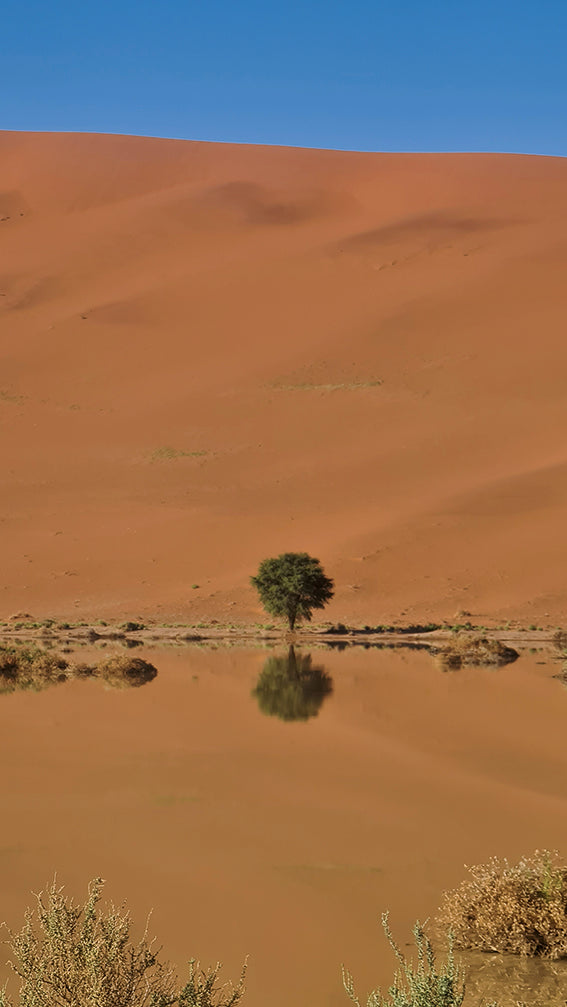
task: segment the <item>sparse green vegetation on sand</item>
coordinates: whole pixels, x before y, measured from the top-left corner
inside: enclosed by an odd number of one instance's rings
[[[151,461],[155,462],[166,461],[170,461],[182,458],[194,458],[206,456],[207,452],[203,450],[189,451],[172,447],[167,445],[156,448],[151,454]]]
[[[324,392],[345,391],[350,391],[380,387],[384,382],[380,379],[373,379],[371,380],[354,380],[342,383],[312,383],[308,382],[292,383],[287,384],[283,383],[277,383],[271,386],[275,389],[283,391],[320,391]]]

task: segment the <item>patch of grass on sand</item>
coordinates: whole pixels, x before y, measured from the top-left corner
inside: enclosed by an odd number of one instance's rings
[[[523,858],[513,866],[505,859],[493,858],[486,864],[468,868],[470,877],[455,890],[444,895],[438,922],[449,929],[453,935],[456,947],[484,951],[559,959],[567,956],[567,867],[560,862],[557,854],[546,851],[536,851],[532,856]]]
[[[12,393],[5,389],[0,390],[0,401],[5,402],[16,404],[21,404],[24,400],[24,396],[17,394]]]
[[[151,454],[150,458],[152,462],[169,461],[181,458],[193,458],[206,456],[207,452],[203,450],[195,451],[188,451],[179,449],[169,446],[162,446],[154,450]]]
[[[372,388],[381,386],[384,382],[380,379],[373,379],[375,380],[361,381],[356,380],[342,383],[309,383],[309,382],[289,384],[279,383],[274,383],[271,387],[277,390],[286,391],[320,391],[331,392],[343,390],[347,391]]]
[[[501,666],[516,660],[519,655],[517,651],[504,645],[500,641],[480,636],[469,638],[458,638],[446,645],[434,649],[433,651],[443,670],[457,670],[463,667],[478,666]]]

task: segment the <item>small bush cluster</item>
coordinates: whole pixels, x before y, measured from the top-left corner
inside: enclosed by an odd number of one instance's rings
[[[0,646],[0,694],[26,690],[38,692],[57,684],[74,679],[95,678],[100,679],[113,688],[123,688],[140,686],[154,679],[157,674],[156,668],[150,663],[139,658],[133,658],[125,654],[116,655],[94,666],[83,664],[72,664],[61,656],[34,646]]]
[[[452,932],[456,947],[485,951],[544,957],[554,959],[567,956],[567,868],[560,863],[556,854],[536,851],[533,856],[524,858],[518,864],[512,865],[505,859],[492,858],[487,864],[469,868],[470,878],[454,891],[444,895],[439,922]]]
[[[506,646],[497,640],[479,636],[468,638],[460,638],[443,647],[435,648],[434,652],[443,670],[457,670],[463,667],[478,666],[501,666],[516,660],[520,654],[514,649]]]
[[[154,941],[148,940],[147,926],[142,938],[136,943],[130,939],[131,923],[129,912],[111,906],[104,911],[99,908],[103,886],[101,878],[91,883],[85,905],[76,905],[54,883],[45,896],[41,893],[36,898],[36,908],[27,910],[23,929],[16,933],[9,931],[9,944],[13,957],[11,968],[20,979],[17,1007],[158,1007],[235,1007],[244,994],[245,965],[236,986],[219,983],[220,964],[204,972],[195,960],[190,961],[188,981],[181,986],[169,963],[162,961]],[[16,1001],[9,998],[6,990],[0,990],[0,1007],[16,1007]]]
[[[48,652],[36,646],[28,646],[24,647],[8,645],[2,645],[0,649],[0,693],[7,693],[19,690],[39,691],[58,682],[66,681],[71,675],[69,663],[62,657]]]
[[[97,665],[94,673],[112,688],[120,688],[139,687],[154,679],[157,674],[157,670],[151,663],[139,658],[133,658],[125,654],[118,654]]]

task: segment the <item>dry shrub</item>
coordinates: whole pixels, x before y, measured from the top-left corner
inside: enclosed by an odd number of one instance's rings
[[[558,629],[554,634],[552,640],[554,644],[560,651],[565,652],[567,651],[567,630],[562,629]]]
[[[54,882],[45,896],[42,892],[36,898],[36,907],[26,911],[24,926],[20,932],[9,932],[8,942],[14,959],[10,964],[20,981],[18,1007],[175,1007],[234,1007],[244,994],[244,966],[238,985],[217,983],[221,964],[202,972],[195,960],[190,961],[189,981],[181,987],[171,966],[160,959],[161,950],[148,937],[147,926],[139,942],[130,939],[131,921],[128,911],[111,906],[102,912],[99,907],[103,885],[102,879],[95,879],[89,886],[88,897],[84,905],[75,905]],[[9,999],[6,990],[0,990],[0,1007],[16,1007],[16,1002]]]
[[[567,956],[567,868],[559,862],[558,855],[545,851],[535,851],[533,856],[523,858],[517,865],[510,865],[506,859],[493,858],[486,864],[469,868],[470,878],[454,891],[444,895],[439,920],[442,925],[450,929],[457,947],[483,951],[545,957],[555,959]]]
[[[99,678],[111,687],[116,688],[138,687],[151,681],[157,676],[157,670],[152,664],[140,658],[133,658],[125,654],[116,655],[94,666],[82,663],[71,664],[61,656],[34,646],[18,646],[0,646],[0,694],[24,690],[40,691],[52,685],[74,679]]]
[[[34,646],[22,647],[21,646],[0,646],[0,693],[9,693],[18,690],[26,690],[39,691],[59,682],[66,681],[71,675],[68,662],[63,658]]]
[[[517,651],[504,645],[500,641],[479,636],[469,638],[459,638],[443,647],[436,648],[434,652],[440,664],[444,670],[454,670],[470,666],[500,666],[515,661],[519,655]]]
[[[133,658],[124,653],[112,657],[103,662],[96,667],[96,674],[112,687],[119,688],[138,687],[154,679],[157,674],[157,670],[151,663],[139,658]]]

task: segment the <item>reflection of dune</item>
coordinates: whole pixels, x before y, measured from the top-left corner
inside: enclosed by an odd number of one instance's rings
[[[160,609],[165,617],[256,619],[259,610],[247,577],[262,558],[291,548],[319,555],[339,586],[328,617],[335,621],[429,621],[466,611],[557,624],[565,615],[567,592],[559,549],[565,519],[564,375],[567,365],[564,319],[566,164],[562,159],[496,155],[378,155],[105,136],[2,133],[0,145],[0,211],[13,215],[1,228],[8,273],[0,283],[4,352],[2,390],[27,406],[18,411],[0,402],[6,424],[2,603],[6,610],[123,615]],[[144,469],[131,464],[153,445],[206,446],[211,461],[188,474],[178,466]],[[199,597],[187,594],[187,580],[208,585]],[[190,533],[190,573],[181,544]]]

